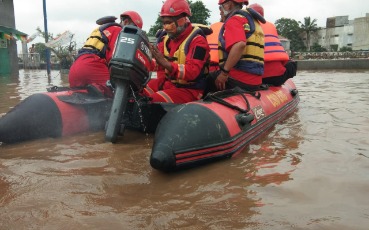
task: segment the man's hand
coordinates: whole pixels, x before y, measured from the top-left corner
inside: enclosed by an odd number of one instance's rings
[[[155,45],[150,44],[150,46],[153,58],[156,60],[156,63],[169,71],[171,71],[167,68],[169,68],[171,69],[171,65],[170,62],[167,61],[164,56]]]
[[[226,88],[226,82],[228,79],[228,74],[227,76],[224,72],[220,71],[220,73],[217,77],[215,81],[215,86],[216,86],[218,90],[225,90]]]

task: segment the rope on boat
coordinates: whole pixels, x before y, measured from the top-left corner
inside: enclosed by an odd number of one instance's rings
[[[238,87],[236,87],[236,88],[219,92],[211,93],[207,94],[207,95],[204,99],[204,101],[213,101],[240,112],[241,113],[248,113],[250,110],[250,106],[249,102],[244,94],[248,94],[253,96],[259,100],[261,96],[259,92],[245,91]],[[246,109],[243,109],[237,106],[231,104],[223,99],[224,95],[240,95],[244,100],[246,104]]]

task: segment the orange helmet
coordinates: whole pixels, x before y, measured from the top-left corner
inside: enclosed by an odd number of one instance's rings
[[[248,3],[248,0],[219,0],[218,5],[220,5],[228,1],[232,1],[238,3],[245,3],[243,4],[248,5],[249,1]]]
[[[261,15],[264,16],[264,11],[262,6],[256,3],[252,4],[248,7],[251,8],[257,12]]]
[[[191,10],[189,5],[187,1],[185,0],[166,0],[163,5],[161,9],[160,16],[163,17],[172,17],[177,16],[183,13],[184,13],[188,16],[191,16]]]
[[[126,16],[130,17],[130,18],[136,26],[140,28],[141,29],[142,29],[143,23],[141,16],[136,12],[134,11],[127,11],[123,12],[120,16],[120,17],[124,17]]]

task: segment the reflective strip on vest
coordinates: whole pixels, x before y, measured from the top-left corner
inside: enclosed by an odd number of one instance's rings
[[[174,84],[189,85],[193,85],[197,82],[195,81],[189,81],[185,80],[186,76],[185,75],[185,68],[186,56],[188,53],[189,46],[195,37],[200,35],[205,37],[205,36],[202,31],[199,27],[194,27],[193,29],[187,38],[180,44],[179,48],[175,52],[173,56],[169,56],[169,52],[166,45],[169,39],[169,35],[165,35],[164,40],[164,55],[168,61],[175,63],[178,65],[178,74],[174,80],[172,76],[169,77]],[[202,71],[199,76],[197,78],[201,77],[205,74]]]
[[[289,57],[281,43],[278,34],[276,27],[271,23],[269,22],[264,23],[266,24],[261,24],[261,26],[264,32],[265,36],[265,40],[264,61],[288,61]]]

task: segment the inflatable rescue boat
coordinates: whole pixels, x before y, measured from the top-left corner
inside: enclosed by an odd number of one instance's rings
[[[156,130],[152,152],[150,158],[150,163],[153,168],[163,171],[169,171],[196,166],[224,158],[229,158],[238,154],[253,140],[271,128],[277,123],[285,118],[296,109],[299,102],[299,97],[298,92],[293,82],[289,79],[281,86],[271,86],[263,90],[252,92],[246,92],[238,88],[210,94],[204,100],[179,105],[168,111],[166,115],[162,118]]]
[[[100,130],[104,128],[111,104],[111,99],[93,94],[86,89],[73,89],[53,87],[44,93],[38,93],[30,96],[17,105],[6,114],[0,118],[0,142],[9,144],[14,143],[49,137],[53,138],[71,135],[87,131]]]
[[[164,103],[152,103],[148,98],[140,97],[138,93],[151,77],[149,73],[151,56],[148,39],[140,29],[130,26],[125,26],[119,36],[114,55],[109,65],[112,84],[115,90],[113,99],[100,96],[90,89],[65,89],[53,88],[44,93],[35,94],[29,97],[15,107],[0,119],[0,142],[7,143],[12,143],[48,137],[61,137],[87,131],[100,130],[106,129],[105,140],[113,143],[117,141],[117,136],[123,134],[125,128],[130,128],[146,132],[155,132],[154,141],[150,159],[151,167],[161,171],[171,171],[196,166],[225,158],[229,158],[238,154],[252,141],[271,128],[278,122],[284,119],[297,108],[299,101],[299,95],[294,83],[290,78],[281,86],[266,86],[257,91],[246,91],[239,88],[208,94],[201,100],[179,105]],[[134,42],[128,44],[127,39]]]

